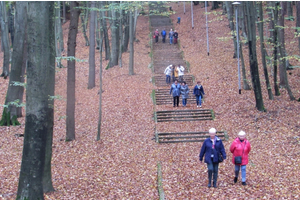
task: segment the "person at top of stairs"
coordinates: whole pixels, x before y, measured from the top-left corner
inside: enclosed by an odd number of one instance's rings
[[[158,41],[159,33],[157,28],[156,31],[154,33],[155,39],[156,44]]]

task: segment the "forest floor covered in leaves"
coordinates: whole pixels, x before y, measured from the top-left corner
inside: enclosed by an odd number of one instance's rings
[[[167,199],[298,199],[300,192],[299,186],[300,136],[300,102],[290,101],[286,89],[280,89],[281,96],[276,96],[273,101],[268,99],[261,63],[259,44],[258,50],[262,90],[266,112],[256,111],[253,90],[238,92],[237,61],[233,57],[233,44],[231,39],[223,41],[219,37],[230,37],[227,18],[218,9],[216,14],[209,14],[210,56],[206,51],[205,9],[202,5],[194,6],[194,29],[191,28],[191,15],[190,6],[186,6],[186,13],[183,15],[183,4],[172,3],[176,14],[171,16],[175,28],[179,34],[181,49],[184,53],[184,59],[190,63],[190,73],[202,82],[206,95],[202,109],[213,109],[216,116],[214,121],[188,122],[174,122],[157,124],[156,128],[161,132],[171,132],[206,131],[211,127],[228,132],[229,140],[224,142],[228,158],[219,167],[218,188],[207,188],[207,175],[206,164],[200,164],[198,157],[201,143],[157,144],[153,139],[155,124],[153,117],[154,110],[173,110],[172,105],[154,106],[151,97],[151,91],[155,88],[150,81],[153,74],[148,66],[151,62],[149,40],[149,25],[147,16],[139,16],[136,34],[139,41],[135,43],[135,75],[128,76],[129,52],[123,54],[123,68],[116,66],[103,72],[103,94],[101,140],[96,142],[99,98],[99,52],[97,55],[96,88],[87,90],[88,76],[88,62],[76,63],[76,141],[65,142],[66,82],[67,68],[57,69],[55,94],[63,97],[63,100],[55,100],[55,116],[52,170],[53,184],[56,191],[45,195],[45,199],[158,199],[157,184],[157,161],[162,163],[163,188]],[[15,134],[24,132],[25,118],[19,119],[22,125],[15,127],[0,127],[0,197],[4,199],[15,199],[17,190],[22,151],[23,138],[15,137]],[[229,149],[231,143],[240,130],[244,130],[252,146],[247,167],[247,186],[242,186],[240,182],[233,184],[234,170]],[[289,83],[296,98],[300,98],[300,68],[288,71]],[[77,51],[76,55],[79,59],[88,60],[88,52],[81,29],[78,35]],[[288,54],[299,55],[297,45],[292,43],[295,30],[290,28],[285,30]],[[0,94],[1,104],[5,102],[8,80],[0,79]],[[251,81],[246,46],[244,52],[248,80]],[[69,22],[64,27],[64,42],[66,47]],[[195,104],[188,105],[186,109],[197,109]],[[181,25],[176,24],[177,16],[181,16]],[[286,26],[293,27],[295,22],[286,22]],[[291,60],[292,65],[300,64]],[[105,69],[107,62],[103,63]]]

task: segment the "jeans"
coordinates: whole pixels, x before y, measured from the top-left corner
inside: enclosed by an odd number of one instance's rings
[[[196,95],[196,101],[197,105],[200,105],[201,107],[201,94],[200,96]]]
[[[162,36],[162,42],[165,43],[165,40],[166,36]]]
[[[235,165],[235,177],[238,177],[239,175],[239,171],[241,167],[242,182],[246,182],[246,165],[240,165],[242,166],[238,165]]]
[[[173,106],[174,108],[176,104],[178,108],[179,104],[179,96],[175,96],[174,98],[173,96]]]
[[[170,37],[170,44],[174,43],[173,42],[173,37]]]
[[[158,40],[158,36],[155,36],[155,41],[157,44]]]
[[[182,98],[182,102],[183,106],[186,106],[187,102],[187,99],[186,98]]]
[[[166,75],[166,83],[169,84],[170,84],[171,80],[171,79],[170,75]]]
[[[213,176],[213,182],[214,186],[216,185],[217,181],[218,173],[218,169],[219,163],[215,163],[211,162],[212,163],[207,163],[208,173],[209,187],[211,184],[212,174]],[[213,161],[213,158],[212,159]]]
[[[173,74],[172,76],[172,82],[176,81],[175,80],[175,76]]]

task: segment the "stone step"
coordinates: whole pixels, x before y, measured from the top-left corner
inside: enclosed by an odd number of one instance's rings
[[[155,114],[155,121],[158,122],[164,122],[183,121],[194,121],[209,120],[213,120],[214,118],[214,114],[213,110],[207,109],[196,109],[194,110],[176,110],[156,111]]]

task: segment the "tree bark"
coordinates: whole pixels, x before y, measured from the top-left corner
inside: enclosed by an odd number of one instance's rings
[[[13,46],[14,38],[15,34],[14,25],[14,15],[15,15],[13,3],[10,2],[9,5],[9,15],[8,13],[9,21],[9,29],[11,41],[11,46]]]
[[[293,21],[294,21],[293,12],[293,6],[291,1],[288,1],[287,4],[287,8],[288,20]]]
[[[67,105],[66,112],[67,116],[66,125],[66,141],[76,140],[75,139],[75,67],[76,61],[72,59],[72,61],[70,58],[67,62],[67,69],[68,67],[67,76]],[[79,6],[79,4],[77,1],[73,1],[71,2],[70,11],[71,17],[68,38],[68,51],[67,53],[68,57],[75,57],[76,49],[76,40],[78,29],[78,22],[80,13],[80,9],[75,8]]]
[[[273,4],[275,7],[273,14],[274,12],[273,18],[274,16],[273,26],[274,26],[274,30],[272,36],[273,34],[273,49],[274,47],[273,54],[273,60],[274,72],[273,70],[274,75],[273,76],[274,82],[275,96],[279,96],[280,94],[279,87],[277,83],[277,79],[278,65],[277,67],[278,59],[278,47],[277,26],[275,26],[276,23],[277,25],[278,17],[278,9],[279,3],[275,2],[277,3]]]
[[[103,35],[103,31],[100,31],[100,66],[99,77],[100,75],[99,84],[100,85],[99,92],[99,100],[98,121],[97,137],[97,141],[101,140],[100,139],[101,133],[102,115],[102,90],[103,92],[102,87],[102,60],[103,44],[103,39],[104,41]]]
[[[91,10],[90,19],[90,24],[89,35],[90,39],[89,54],[89,72],[88,85],[88,89],[91,89],[95,87],[95,24],[96,12],[95,10]],[[91,1],[91,7],[92,9],[95,8],[95,1]]]
[[[26,116],[24,140],[23,151],[20,175],[17,195],[17,199],[23,200],[26,199],[44,199],[43,190],[44,185],[43,178],[45,174],[45,160],[47,156],[51,156],[51,154],[45,154],[46,152],[47,140],[53,126],[53,107],[49,107],[49,104],[53,106],[53,101],[49,101],[49,96],[53,96],[54,92],[55,66],[54,39],[54,2],[40,1],[42,2],[28,2],[28,55],[27,78],[26,105]],[[51,174],[51,168],[49,169]]]
[[[67,23],[66,22],[66,10],[65,1],[63,1],[63,24]]]
[[[245,65],[243,55],[242,44],[241,41],[239,45],[240,45],[239,51],[240,49],[240,55],[242,67],[243,84],[243,89],[246,90],[251,90],[251,89],[248,83],[246,73]]]
[[[96,13],[95,21],[96,37],[96,49],[99,50],[100,48],[100,30],[101,26],[99,26],[99,22],[100,18],[98,16],[98,10]],[[99,8],[99,2],[96,2],[96,7]]]
[[[119,37],[120,39],[119,46],[120,44],[119,49],[119,55],[118,59],[119,67],[122,67],[122,52],[123,46],[122,47],[123,42],[122,44],[123,36],[123,25],[122,27],[123,21],[123,17],[122,19],[123,14],[122,5],[121,7],[122,3],[120,1],[120,10],[119,25]]]
[[[256,104],[256,108],[260,111],[265,111],[261,90],[261,86],[260,83],[258,65],[257,61],[256,46],[256,32],[255,23],[256,19],[255,14],[256,11],[254,5],[255,2],[244,2],[246,3],[247,21],[248,39],[249,45],[248,44],[249,52],[249,58],[252,81],[255,96]]]
[[[129,66],[129,75],[134,75],[134,42],[133,44],[134,40],[133,25],[134,21],[133,23],[133,16],[132,12],[130,12],[129,23],[130,40],[130,49]]]
[[[57,66],[57,67],[62,68],[61,61],[60,56],[61,58],[61,45],[62,29],[60,15],[60,1],[56,1],[55,10],[55,42],[56,56],[58,59],[56,60]]]
[[[236,37],[234,33],[235,33],[235,30],[233,20],[233,11],[231,3],[232,2],[226,1],[226,4],[227,14],[229,22],[229,26],[231,31],[234,47],[234,53],[233,58],[236,58],[237,56],[237,46]]]
[[[118,65],[118,61],[119,47],[119,29],[117,13],[115,9],[111,9],[110,11],[111,15],[111,49],[111,53],[109,67],[112,67]]]
[[[279,28],[277,29],[279,32],[278,37],[279,35],[279,47],[282,48],[282,53],[284,53],[280,55],[281,58],[286,57],[287,57],[287,55],[285,45],[284,28],[280,28],[283,27],[284,27],[284,17],[286,13],[285,14],[286,6],[286,2],[281,2],[281,6],[282,8],[280,10],[281,12],[278,19],[278,23]],[[286,62],[280,62],[279,67],[282,68],[289,69],[290,65],[288,59],[285,59]],[[281,72],[280,74],[280,85],[285,85],[285,78],[283,74]]]
[[[258,25],[260,40],[260,45],[261,49],[262,61],[264,72],[265,77],[266,81],[266,86],[268,91],[268,95],[270,100],[273,100],[273,96],[272,89],[270,85],[268,73],[266,61],[266,52],[264,44],[263,26],[263,15],[262,2],[259,2],[259,15],[260,23],[259,21]]]
[[[89,12],[88,7],[89,9],[88,3],[86,0],[85,4],[86,2],[86,9],[84,9],[84,13],[83,13],[80,15],[82,23],[83,34],[86,42],[86,46],[89,46],[89,40],[87,36],[86,32],[88,21]]]
[[[2,1],[0,3],[0,14],[1,32],[1,41],[3,48],[4,52],[3,61],[3,71],[0,77],[4,77],[5,80],[8,77],[9,73],[10,55],[10,45],[8,31],[8,20],[5,3],[6,2]]]
[[[219,8],[219,4],[218,6],[219,2],[217,1],[212,1],[212,6],[211,10],[214,10]]]
[[[298,36],[298,48],[300,52],[300,3],[298,0],[296,3],[296,28],[298,29],[296,29]]]
[[[123,22],[124,22],[124,31],[123,46],[123,52],[127,52],[128,48],[129,40],[129,13],[128,11],[125,15]]]
[[[103,30],[104,37],[105,53],[105,60],[109,60],[110,58],[110,46],[108,34],[107,23],[105,12],[106,11],[101,11],[100,15],[102,16],[101,18],[101,22]],[[104,7],[104,2],[102,1],[100,1],[100,8],[102,8],[102,10],[105,6]]]
[[[11,66],[11,70],[8,88],[5,103],[9,107],[3,111],[1,122],[7,119],[2,118],[10,112],[10,121],[5,125],[15,125],[19,124],[16,118],[22,117],[22,109],[21,105],[23,101],[24,85],[20,85],[24,82],[24,76],[27,58],[26,32],[27,26],[26,28],[27,21],[26,8],[27,2],[17,1],[16,4],[16,12],[15,16],[16,24],[15,28],[16,34],[15,41],[13,45],[12,61]],[[10,102],[18,102],[18,107]],[[25,62],[22,60],[25,59]]]

